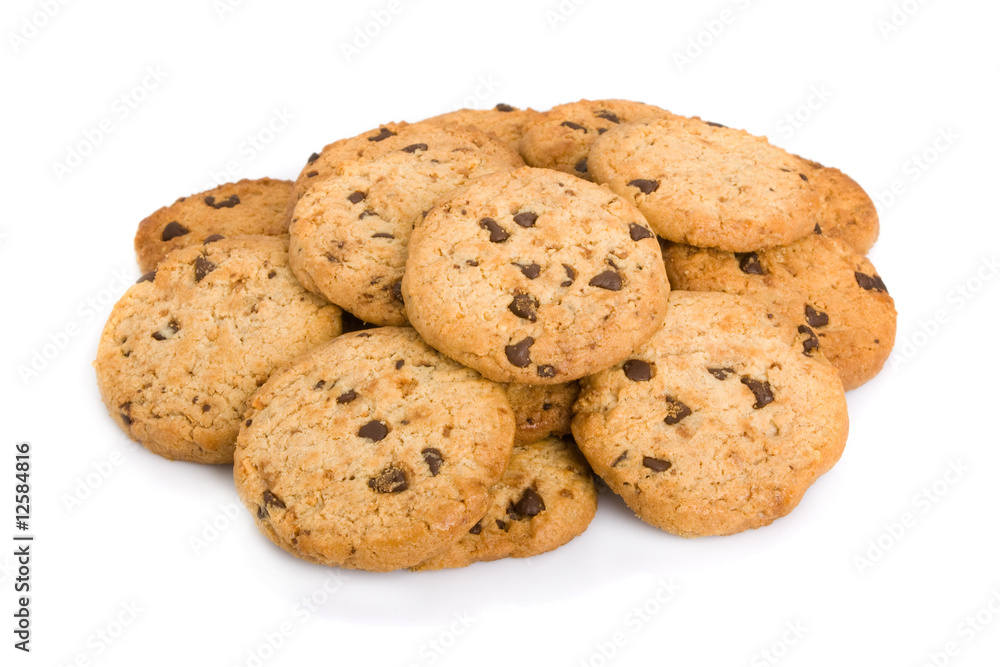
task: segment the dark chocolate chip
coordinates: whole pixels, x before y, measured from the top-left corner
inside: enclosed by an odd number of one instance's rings
[[[203,404],[202,407],[202,412],[207,412],[210,410],[210,406],[207,404]]]
[[[154,281],[156,274],[156,270],[154,270],[142,275],[135,283],[138,284],[144,282],[150,282]]]
[[[509,362],[516,367],[523,368],[527,367],[530,363],[530,348],[535,342],[533,338],[529,336],[515,344],[506,346],[504,351]]]
[[[404,491],[408,488],[408,484],[405,472],[395,465],[390,465],[385,468],[376,476],[369,479],[368,486],[379,493],[398,493]]]
[[[513,219],[520,226],[526,228],[533,227],[538,217],[536,213],[529,211],[516,214]]]
[[[279,497],[269,490],[267,490],[262,493],[263,502],[268,505],[284,509],[287,505]]]
[[[165,226],[161,234],[161,240],[165,242],[184,235],[188,234],[189,230],[178,222],[172,221]]]
[[[543,499],[535,490],[528,488],[523,493],[521,497],[513,506],[514,511],[522,517],[531,517],[535,516],[545,509],[545,505]]]
[[[395,238],[393,234],[384,232],[378,232],[374,234],[373,233],[372,238],[386,238],[393,239]]]
[[[498,528],[502,530],[506,530],[506,523],[500,519],[496,519],[495,522]]]
[[[595,113],[596,116],[609,121],[616,124],[620,124],[620,119],[613,113],[609,111],[605,110],[601,110]]]
[[[710,126],[717,127],[728,127],[724,125],[723,124],[711,121],[706,121],[706,124]]]
[[[317,160],[320,156],[320,154],[315,152],[310,155],[308,159],[307,164],[311,164]]]
[[[540,274],[540,267],[537,263],[525,264],[521,264],[514,262],[513,264],[519,267],[523,275],[530,279],[536,279]]]
[[[396,370],[400,370],[405,364],[405,360],[401,359],[400,359],[395,362],[395,368]]]
[[[504,103],[496,104],[495,110],[502,112],[510,112],[515,111],[515,107]]]
[[[271,270],[267,275],[267,279],[272,279],[276,277],[277,276],[277,272],[275,270]]]
[[[809,179],[808,178],[805,174],[801,173],[799,173],[800,178],[804,181],[808,182]]]
[[[262,506],[258,505],[256,514],[259,519],[265,519],[268,515],[267,510]]]
[[[199,282],[203,279],[218,267],[203,255],[199,255],[196,259],[194,264],[195,272],[195,282]]]
[[[667,415],[664,420],[665,424],[672,425],[676,424],[692,414],[691,409],[685,404],[679,400],[667,395],[665,398],[667,406]]]
[[[358,436],[369,439],[373,441],[379,441],[385,438],[388,433],[388,428],[383,422],[376,420],[372,420],[361,427],[358,432]]]
[[[388,289],[390,293],[393,300],[401,304],[404,304],[404,300],[401,285],[402,279],[399,279],[390,285]]]
[[[360,214],[358,220],[362,220],[368,217],[377,216],[377,213],[371,209],[367,209]]]
[[[616,270],[607,270],[594,277],[588,285],[612,291],[619,291],[622,287],[622,277]]]
[[[465,264],[471,267],[478,267],[480,263],[476,260],[466,260]]]
[[[482,527],[481,523],[476,523],[469,531],[469,533],[475,535],[479,535],[482,531]]]
[[[537,321],[536,311],[539,306],[539,301],[535,298],[528,294],[520,293],[516,293],[508,308],[513,314],[520,318],[533,322]]]
[[[819,349],[820,345],[818,339],[812,329],[805,325],[798,325],[798,333],[803,334],[807,334],[806,338],[803,342],[803,354],[810,357],[815,350]]]
[[[232,208],[240,203],[240,199],[238,195],[234,194],[221,201],[216,201],[215,196],[207,196],[204,200],[207,205],[215,209],[228,208]]]
[[[572,285],[575,280],[577,276],[576,270],[571,266],[567,264],[562,264],[565,270],[567,275],[567,280],[561,283],[561,287],[567,287]]]
[[[616,467],[625,461],[628,457],[628,450],[625,450],[611,465],[611,467]]]
[[[123,422],[127,426],[133,425],[133,420],[130,415],[130,412],[132,404],[131,402],[127,402],[120,404],[120,416]]]
[[[660,184],[659,180],[641,179],[634,179],[628,183],[629,186],[633,186],[639,189],[644,194],[650,194],[658,189]]]
[[[599,128],[598,130],[598,134],[601,135],[603,135],[606,131],[607,133],[607,128]]]
[[[805,316],[808,324],[811,326],[816,328],[826,326],[829,322],[829,316],[824,312],[816,310],[807,303],[805,306]]]
[[[740,381],[751,390],[757,401],[751,406],[755,409],[760,409],[773,402],[774,398],[771,387],[767,381],[757,380],[743,375]]]
[[[165,329],[154,332],[151,337],[158,341],[161,341],[171,337],[179,330],[180,326],[177,320],[171,319]]]
[[[248,427],[252,425],[252,419],[247,419],[244,423],[246,427]]]
[[[648,468],[656,472],[662,472],[671,469],[672,465],[671,461],[646,456],[643,456],[643,465]]]
[[[822,230],[819,224],[817,223],[814,228],[813,232],[816,234],[820,235],[822,234]]]
[[[325,386],[325,380],[320,379],[314,386],[313,389],[315,390],[319,390],[324,388]]]
[[[337,397],[336,402],[339,404],[344,404],[349,403],[356,399],[358,395],[355,390],[351,389]]]
[[[764,275],[765,271],[759,261],[759,256],[754,252],[747,253],[734,253],[739,262],[739,267],[742,272],[753,275]]]
[[[887,292],[887,288],[881,278],[877,275],[872,276],[856,271],[855,276],[858,285],[864,289],[870,291]]]
[[[536,371],[538,376],[544,378],[548,378],[555,377],[557,371],[555,367],[551,365],[537,365]],[[548,409],[550,408],[545,408],[543,405],[543,409]]]
[[[389,138],[390,137],[395,136],[395,133],[386,128],[382,127],[378,134],[368,137],[368,141],[373,142],[379,142]]]
[[[203,241],[203,245],[205,245],[224,239],[224,236],[220,234],[213,234],[206,237]]]
[[[314,177],[319,175],[319,171],[313,170],[306,173],[306,177],[309,178],[314,178]]]
[[[440,451],[435,448],[426,448],[421,451],[423,458],[429,469],[432,476],[437,476],[443,462],[443,457]]]
[[[355,191],[346,198],[353,204],[356,204],[361,202],[367,197],[367,193],[360,191]]]
[[[428,150],[428,145],[425,143],[416,143],[403,148],[402,151],[409,153],[414,153],[419,150],[426,151]]]
[[[639,224],[633,222],[629,224],[629,230],[630,236],[633,241],[639,241],[644,239],[651,238],[655,235],[650,230]]]
[[[623,370],[627,378],[635,382],[642,382],[649,381],[652,376],[652,372],[650,364],[645,361],[637,359],[628,359],[623,366]]]
[[[487,229],[490,233],[489,240],[494,243],[502,242],[508,239],[509,235],[493,218],[482,218],[479,224],[480,228]]]
[[[727,367],[721,368],[712,368],[710,367],[706,370],[718,380],[722,381],[726,380],[729,376],[735,373],[735,369]]]
[[[587,131],[585,127],[581,125],[571,121],[565,121],[560,124],[574,130],[582,130],[586,133]]]
[[[584,173],[588,173],[588,162],[587,158],[583,158],[577,162],[574,168],[577,172]]]

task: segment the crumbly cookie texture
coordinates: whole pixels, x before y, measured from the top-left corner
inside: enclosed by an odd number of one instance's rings
[[[568,440],[549,438],[531,444],[514,446],[508,467],[501,480],[490,489],[490,506],[484,516],[452,547],[441,554],[412,568],[416,571],[463,567],[476,562],[491,561],[509,557],[520,558],[533,556],[558,548],[586,530],[596,512],[597,495],[591,469],[574,444]]]
[[[593,181],[588,165],[590,150],[597,138],[609,130],[620,125],[646,119],[669,117],[670,113],[656,106],[624,100],[611,99],[607,100],[583,100],[557,106],[533,119],[525,128],[519,147],[522,157],[529,166],[559,170]]]
[[[768,143],[766,139],[696,118],[672,117],[634,123],[609,130],[594,143],[589,161],[592,178],[635,203],[658,234],[672,242],[744,252],[790,243],[813,231],[820,206],[819,196],[809,180],[809,166],[800,158]]]
[[[796,506],[809,486],[838,460],[847,439],[848,421],[844,392],[836,372],[819,351],[803,352],[802,337],[757,301],[724,293],[672,292],[665,326],[626,361],[584,380],[573,423],[574,437],[598,475],[646,522],[680,536],[725,535],[764,526],[787,514]]]
[[[508,161],[477,150],[455,148],[453,140],[438,144],[429,138],[427,143],[413,144],[372,159],[342,163],[328,177],[311,188],[296,205],[291,228],[290,261],[295,274],[306,288],[322,295],[364,321],[381,325],[402,325],[407,322],[402,297],[401,284],[407,253],[407,246],[414,223],[440,199],[473,179],[493,173],[513,170]]]
[[[286,211],[287,221],[290,225],[294,217],[294,208],[305,192],[328,176],[342,163],[348,161],[362,161],[423,143],[465,151],[476,150],[508,163],[513,167],[523,166],[523,161],[518,153],[496,136],[465,126],[427,121],[416,123],[388,123],[356,136],[339,140],[327,145],[318,153],[311,154],[292,188]]]
[[[894,345],[897,316],[893,301],[883,281],[870,261],[850,249],[840,240],[813,234],[791,244],[753,253],[734,253],[669,244],[663,248],[664,261],[672,286],[678,290],[724,292],[752,297],[765,303],[771,311],[784,317],[808,337],[806,345],[819,349],[838,371],[847,390],[860,386],[878,374]]]
[[[848,175],[838,169],[824,166],[817,162],[806,161],[810,168],[807,173],[809,181],[817,192],[820,200],[814,231],[828,237],[841,239],[853,252],[863,255],[867,254],[878,238],[879,230],[879,220],[877,210],[872,200],[862,187]]]
[[[432,346],[494,381],[530,384],[564,384],[618,362],[652,335],[662,321],[669,289],[657,241],[634,206],[602,187],[556,171],[524,167],[517,171],[486,176],[438,203],[416,227],[411,235],[402,289],[407,315],[411,323]]]
[[[386,327],[347,334],[311,352],[274,374],[252,398],[238,441],[234,469],[237,491],[263,533],[279,546],[304,559],[323,564],[374,571],[388,571],[417,565],[452,547],[473,528],[489,507],[489,489],[502,477],[512,450],[514,418],[502,388],[439,354],[421,341],[413,329]]]
[[[516,423],[515,444],[529,444],[551,436],[559,437],[569,435],[572,416],[572,407],[579,394],[579,383],[575,381],[566,384],[544,385],[509,384],[503,385],[515,415]]]
[[[243,235],[284,235],[287,231],[285,212],[292,186],[290,181],[263,178],[253,180],[247,179],[222,185],[204,192],[180,198],[170,205],[159,209],[141,222],[133,241],[138,263],[142,272],[151,272],[170,251],[189,246],[201,244],[207,239]]]
[[[519,109],[507,104],[500,103],[491,109],[461,109],[430,118],[426,122],[447,125],[469,126],[485,133],[492,133],[516,151],[524,134],[527,124],[539,116],[539,112],[529,108],[525,109]]]
[[[320,343],[330,340],[341,333],[341,310],[301,288],[287,264],[287,240],[278,237],[244,236],[173,250],[154,271],[143,276],[115,305],[101,336],[95,366],[100,393],[111,415],[128,436],[164,458],[207,463],[231,463],[236,438],[248,398],[276,368]]]

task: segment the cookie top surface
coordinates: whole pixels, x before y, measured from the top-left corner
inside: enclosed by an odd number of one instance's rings
[[[491,109],[461,109],[430,118],[426,122],[464,126],[470,126],[482,132],[494,134],[516,151],[528,123],[540,115],[538,111],[531,109],[519,109],[507,104],[499,104]]]
[[[670,113],[658,107],[637,102],[611,99],[607,100],[583,100],[554,107],[536,118],[526,127],[518,149],[529,166],[559,170],[593,181],[588,166],[588,158],[592,146],[601,134],[622,124],[645,119],[670,116]]]
[[[113,418],[129,436],[165,458],[210,463],[229,463],[248,396],[260,386],[277,367],[341,333],[341,309],[303,290],[287,265],[287,240],[278,237],[244,236],[184,248],[168,254],[154,274],[147,274],[126,292],[113,309],[101,336],[95,366],[101,395]]]
[[[563,384],[620,361],[659,327],[666,306],[665,297],[669,290],[657,241],[634,206],[606,189],[557,171],[526,168],[484,177],[440,202],[416,227],[411,237],[402,288],[408,320],[432,346],[496,381],[535,384]]]
[[[864,256],[876,242],[879,232],[879,220],[877,210],[872,200],[861,186],[849,176],[838,169],[823,166],[815,162],[809,162],[811,169],[807,174],[820,199],[820,206],[816,217],[817,225],[824,236],[841,239],[850,249]]]
[[[202,243],[208,238],[217,235],[225,237],[243,235],[282,235],[286,233],[285,212],[292,186],[290,181],[263,178],[254,180],[247,179],[222,185],[204,192],[180,198],[171,205],[161,208],[140,222],[134,241],[138,263],[143,273],[151,271],[172,250]]]
[[[548,437],[532,444],[514,446],[508,467],[501,480],[490,489],[490,506],[486,513],[458,543],[443,553],[413,568],[423,570],[463,567],[475,562],[490,561],[508,557],[520,558],[533,556],[558,548],[586,530],[597,510],[597,493],[589,465],[571,441]]]
[[[861,255],[851,251],[842,241],[812,234],[787,246],[780,246],[756,253],[734,253],[669,244],[663,250],[665,264],[672,286],[680,290],[728,292],[761,300],[809,337],[808,345],[817,346],[838,371],[846,389],[853,389],[868,381],[880,371],[894,344],[896,325],[896,312],[893,300],[871,262]]]
[[[573,423],[573,435],[597,474],[646,522],[681,536],[723,535],[763,526],[791,511],[815,479],[837,462],[847,438],[848,422],[844,392],[836,372],[820,354],[805,355],[793,329],[768,317],[764,304],[729,294],[673,291],[664,327],[625,362],[584,380]]]
[[[515,444],[529,444],[551,436],[561,437],[570,434],[573,405],[579,393],[579,383],[575,381],[570,383],[550,385],[503,384],[516,419]]]
[[[324,564],[375,571],[387,571],[416,565],[454,545],[488,510],[489,488],[501,478],[511,453],[514,425],[509,403],[498,385],[440,355],[420,340],[412,329],[386,327],[347,334],[305,355],[271,377],[252,399],[234,457],[237,493],[256,518],[258,526],[273,542],[301,558]]]
[[[291,238],[290,253],[292,269],[307,289],[319,293],[364,321],[382,325],[401,325],[407,323],[400,286],[406,259],[408,242],[415,221],[439,199],[475,178],[512,169],[508,162],[477,150],[454,148],[449,141],[442,146],[432,143],[412,145],[369,160],[342,163],[328,177],[311,188],[297,204],[290,229]]]
[[[294,206],[307,190],[333,172],[336,167],[346,161],[363,161],[420,144],[434,145],[439,148],[450,148],[458,150],[477,150],[509,163],[513,167],[523,166],[523,162],[518,153],[497,137],[465,126],[427,121],[416,123],[389,123],[356,136],[339,140],[327,145],[318,153],[312,153],[293,186],[287,208],[287,219],[290,224],[294,216]]]
[[[808,177],[805,161],[749,133],[686,117],[674,117],[634,123],[608,131],[594,143],[589,162],[593,179],[634,202],[660,236],[677,243],[735,251],[751,251],[791,242],[813,231],[820,200]]]

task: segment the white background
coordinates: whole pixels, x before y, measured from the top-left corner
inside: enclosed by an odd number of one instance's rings
[[[995,665],[1000,649],[997,392],[998,94],[997,3],[984,1],[786,0],[685,2],[401,0],[390,22],[349,58],[342,49],[389,1],[322,2],[246,0],[223,14],[212,0],[51,2],[53,17],[40,14],[44,1],[7,0],[0,15],[2,75],[0,269],[4,292],[0,496],[0,664],[30,665],[496,665],[925,665]],[[850,394],[851,436],[841,463],[813,487],[795,512],[770,527],[728,538],[682,540],[642,524],[611,494],[602,495],[598,515],[586,534],[551,554],[436,573],[366,575],[296,562],[259,535],[236,498],[229,469],[165,462],[130,442],[104,412],[90,365],[111,304],[137,274],[131,243],[137,222],[160,206],[207,187],[213,173],[294,178],[308,155],[330,141],[394,120],[416,120],[466,105],[487,107],[503,102],[540,109],[581,98],[625,97],[747,129],[793,151],[844,170],[881,197],[882,235],[871,255],[900,310],[896,356],[877,379]],[[32,442],[32,653],[13,650],[13,446],[19,439]],[[100,133],[100,141],[69,171],[56,165]]]

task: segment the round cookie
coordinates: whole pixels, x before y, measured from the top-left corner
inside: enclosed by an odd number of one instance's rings
[[[818,353],[804,354],[800,337],[778,318],[769,319],[764,305],[750,299],[722,293],[671,292],[665,326],[625,362],[584,380],[573,423],[574,437],[594,469],[643,521],[680,536],[726,535],[766,525],[792,511],[810,485],[837,462],[847,439],[848,419],[845,396],[835,369]]]
[[[515,446],[507,469],[502,478],[490,491],[491,502],[488,511],[455,545],[441,554],[412,568],[416,571],[463,567],[476,562],[491,561],[509,557],[524,558],[554,550],[585,531],[596,513],[597,493],[590,467],[573,442],[556,438],[548,438],[531,444]]]
[[[180,198],[169,206],[160,208],[141,222],[135,236],[134,245],[138,263],[143,273],[151,271],[172,250],[202,243],[209,238],[245,235],[282,235],[286,233],[285,212],[292,186],[290,181],[263,178],[254,180],[247,179],[222,185],[204,192]]]
[[[248,397],[278,367],[311,348],[337,336],[341,330],[341,310],[304,290],[287,265],[287,240],[279,237],[241,236],[172,251],[157,267],[129,289],[114,307],[101,335],[95,366],[100,393],[112,417],[130,437],[164,458],[207,463],[231,463],[235,442]]]
[[[529,166],[554,169],[593,181],[588,168],[588,158],[592,146],[600,135],[618,125],[646,119],[668,117],[670,113],[658,107],[637,102],[611,99],[607,100],[583,100],[557,106],[535,118],[525,129],[519,147],[522,157]]]
[[[787,246],[780,246],[756,253],[734,253],[676,245],[663,247],[664,261],[672,286],[681,290],[726,292],[755,298],[764,302],[772,312],[779,313],[808,337],[808,344],[817,346],[838,371],[846,390],[860,386],[879,373],[894,344],[897,317],[894,302],[870,261],[849,249],[842,241],[812,234]]]
[[[443,148],[447,146],[458,151],[479,151],[509,163],[513,167],[523,166],[523,162],[518,153],[498,138],[468,127],[424,121],[416,124],[400,123],[389,123],[354,137],[339,140],[324,147],[321,152],[312,154],[293,185],[286,211],[288,224],[293,221],[295,205],[307,190],[331,174],[337,166],[346,161],[364,161],[411,146],[425,143]]]
[[[508,384],[503,385],[514,413],[516,421],[515,445],[529,444],[551,436],[564,436],[569,434],[572,416],[572,407],[579,393],[579,383],[575,381],[566,384],[544,385]]]
[[[438,203],[418,224],[411,235],[402,289],[408,319],[430,345],[495,381],[531,384],[563,384],[619,362],[652,335],[662,321],[669,289],[656,239],[639,213],[630,203],[601,187],[560,172],[526,167],[513,172],[488,175]]]
[[[806,173],[808,167],[800,158],[768,143],[766,139],[695,118],[676,117],[633,123],[608,131],[594,143],[589,162],[592,177],[615,192],[635,202],[655,231],[668,240],[695,246],[745,252],[789,243],[813,231],[820,200]]]
[[[806,161],[811,169],[806,172],[812,185],[816,190],[820,199],[820,206],[817,214],[815,231],[829,237],[841,239],[848,247],[858,254],[866,255],[877,239],[879,232],[879,220],[876,208],[872,200],[858,183],[838,169],[826,167],[816,162]]]
[[[493,109],[461,109],[430,118],[425,122],[446,125],[455,125],[472,127],[484,133],[492,133],[510,146],[513,150],[517,151],[522,137],[528,123],[540,115],[537,111],[530,109],[519,109],[507,104],[497,104]]]
[[[237,444],[234,472],[238,495],[255,517],[259,529],[280,547],[301,558],[323,564],[374,571],[388,571],[416,565],[454,546],[489,509],[489,489],[501,479],[511,452],[515,422],[502,388],[433,351],[410,328],[380,328],[347,334],[311,352],[274,374],[252,398]]]
[[[436,201],[477,177],[513,169],[507,162],[479,151],[454,150],[450,142],[412,145],[369,160],[341,163],[333,173],[306,192],[296,207],[291,227],[290,260],[293,271],[307,289],[320,294],[366,322],[382,325],[401,325],[407,323],[400,286],[407,254],[407,245],[415,221],[433,206]]]

